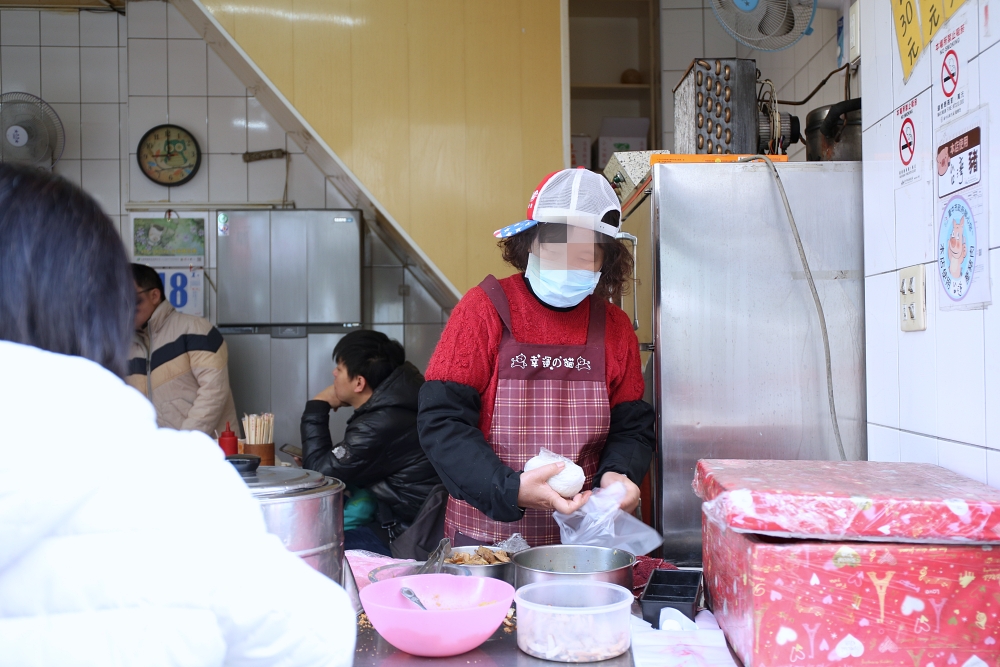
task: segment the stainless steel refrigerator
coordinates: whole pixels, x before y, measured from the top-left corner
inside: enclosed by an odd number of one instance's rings
[[[275,416],[275,448],[287,443],[300,447],[299,422],[306,401],[332,382],[332,349],[340,339],[361,323],[361,212],[354,210],[219,211],[217,239],[218,293],[217,323],[228,344],[230,381],[238,414],[272,412]],[[351,409],[340,409],[331,416],[331,430],[335,439],[342,433]],[[290,458],[278,452],[278,458],[289,462]]]
[[[778,189],[766,164],[724,164],[662,164],[653,167],[651,224],[655,250],[654,373],[658,444],[657,462],[659,523],[665,536],[664,557],[692,565],[701,562],[701,504],[691,487],[698,458],[840,459],[834,439],[827,392],[825,356],[818,316]],[[829,335],[835,402],[846,458],[866,459],[866,424],[861,163],[778,163],[778,167],[825,313]]]

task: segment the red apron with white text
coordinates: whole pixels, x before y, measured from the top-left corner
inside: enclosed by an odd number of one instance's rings
[[[591,297],[587,340],[584,345],[537,345],[518,342],[513,338],[509,303],[497,279],[490,274],[480,285],[492,302],[504,326],[498,354],[499,379],[488,442],[504,464],[517,471],[543,447],[572,460],[582,467],[586,476],[585,489],[591,487],[609,430],[610,412],[605,370],[605,329],[606,307],[601,299]],[[521,520],[509,523],[494,521],[465,502],[449,496],[445,521],[445,535],[455,540],[456,530],[466,538],[490,544],[520,532],[531,546],[559,544],[561,535],[550,510],[527,509]]]

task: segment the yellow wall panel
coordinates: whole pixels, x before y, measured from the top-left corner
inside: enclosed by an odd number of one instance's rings
[[[290,100],[299,111],[309,110],[311,124],[338,155],[345,161],[350,161],[353,139],[352,66],[351,40],[352,38],[352,0],[293,0],[295,16],[310,16],[313,20],[301,20],[293,22],[293,79],[295,97]]]
[[[409,230],[409,120],[407,8],[405,3],[380,0],[355,0],[352,4],[356,23],[352,28],[353,148],[350,166],[354,172],[405,229]]]
[[[469,236],[466,246],[466,256],[470,282],[477,283],[487,272],[502,276],[512,271],[501,262],[492,233],[497,228],[523,219],[529,192],[524,189],[522,141],[523,127],[521,96],[520,4],[512,2],[469,2],[466,6],[465,32],[467,41],[465,85],[466,89],[468,138],[466,158],[471,191],[467,200],[467,227]]]
[[[410,216],[406,227],[413,238],[433,240],[423,242],[423,248],[455,285],[465,285],[468,278],[464,249],[467,242],[466,215],[466,199],[469,195],[466,176],[466,133],[464,0],[411,0],[408,4],[410,134],[409,157],[410,185]]]
[[[512,271],[502,263],[492,231],[522,219],[531,190],[545,174],[563,167],[560,0],[489,2],[478,0],[203,0],[205,6],[457,288],[464,292],[490,272],[503,276]]]

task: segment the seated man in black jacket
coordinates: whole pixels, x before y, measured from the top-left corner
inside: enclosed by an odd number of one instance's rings
[[[418,391],[425,380],[417,368],[406,361],[403,347],[379,331],[361,330],[346,334],[334,348],[334,382],[307,403],[300,425],[303,450],[303,467],[339,479],[347,485],[353,500],[346,509],[345,549],[362,549],[390,555],[389,542],[406,529],[416,516],[428,495],[441,481],[420,446],[416,426]],[[334,446],[329,429],[329,410],[350,406],[355,410],[348,421],[343,441]],[[370,510],[365,512],[366,497]]]

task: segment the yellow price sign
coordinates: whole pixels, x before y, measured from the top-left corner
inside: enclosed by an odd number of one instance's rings
[[[935,34],[941,26],[944,20],[944,4],[951,0],[919,0],[921,19],[921,25],[923,38],[922,42],[924,47],[927,47],[931,42]]]
[[[903,73],[904,82],[908,80],[920,55],[924,41],[920,29],[918,14],[918,7],[915,0],[890,0],[892,5],[896,32]]]

